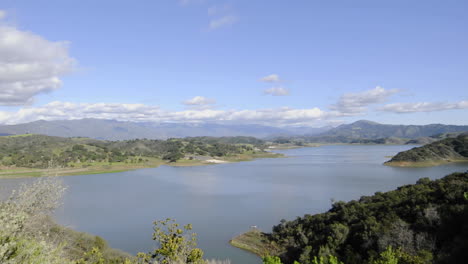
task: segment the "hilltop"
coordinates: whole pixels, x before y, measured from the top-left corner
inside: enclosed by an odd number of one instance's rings
[[[468,161],[468,133],[464,133],[454,138],[447,138],[419,147],[418,147],[399,153],[390,160],[385,163],[386,165],[395,166],[431,166],[449,162]]]

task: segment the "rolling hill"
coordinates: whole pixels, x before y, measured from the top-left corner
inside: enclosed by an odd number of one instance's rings
[[[437,165],[442,163],[458,161],[468,161],[468,133],[464,133],[454,138],[447,138],[428,144],[399,153],[386,163],[386,165],[399,166],[426,166]]]

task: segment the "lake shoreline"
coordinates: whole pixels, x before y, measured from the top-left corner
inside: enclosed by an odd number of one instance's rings
[[[264,233],[257,229],[252,230],[248,231],[237,236],[233,238],[229,241],[229,244],[234,247],[247,251],[256,255],[262,258],[266,256],[278,255],[285,250],[280,249],[277,245],[264,242],[268,240],[268,234]]]
[[[177,167],[201,166],[251,161],[256,159],[269,158],[283,158],[287,156],[273,151],[307,148],[314,148],[328,146],[364,146],[383,145],[394,146],[402,144],[364,144],[342,143],[313,143],[301,146],[286,144],[280,144],[272,146],[265,153],[249,154],[242,154],[221,158],[212,157],[207,160],[197,160],[183,159],[176,162],[168,162],[157,158],[141,157],[147,160],[142,163],[131,164],[127,163],[101,164],[97,165],[93,164],[87,167],[78,168],[74,167],[70,168],[46,169],[41,169],[21,167],[17,168],[0,168],[0,179],[27,178],[54,176],[71,176],[95,174],[102,174],[122,172],[150,168],[156,168],[163,165]],[[384,165],[396,167],[426,167],[442,165],[447,163],[434,164],[432,165],[388,164],[384,163]]]
[[[106,165],[101,164],[88,166],[89,167],[75,168],[76,167],[68,168],[46,169],[24,168],[8,168],[0,169],[0,179],[25,178],[45,177],[50,176],[56,176],[60,177],[65,176],[71,176],[95,174],[102,174],[122,172],[150,168],[156,168],[163,165],[177,167],[201,166],[221,164],[234,163],[266,158],[283,158],[285,155],[273,152],[264,152],[266,153],[244,154],[240,154],[221,158],[215,157],[205,160],[185,159],[174,162],[169,162],[154,158],[145,158],[146,162],[134,164],[122,163],[117,163]]]
[[[417,168],[432,167],[448,164],[457,163],[468,163],[468,159],[463,159],[459,160],[452,160],[432,161],[417,162],[405,161],[394,161],[392,162],[388,161],[384,163],[383,164],[383,165],[393,167]]]

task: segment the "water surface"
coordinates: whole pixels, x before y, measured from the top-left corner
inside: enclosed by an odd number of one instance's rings
[[[468,170],[468,164],[451,164],[428,168],[399,168],[383,166],[382,163],[390,156],[415,146],[376,146],[328,146],[277,151],[287,155],[287,158],[257,160],[249,162],[192,167],[176,167],[164,166],[157,168],[108,174],[71,176],[62,178],[69,188],[64,201],[64,206],[57,211],[56,216],[59,223],[101,236],[108,240],[111,246],[133,253],[151,250],[154,245],[151,239],[153,221],[168,218],[174,218],[181,224],[192,223],[199,240],[199,244],[208,258],[231,259],[233,264],[257,264],[262,262],[255,255],[232,247],[228,243],[229,239],[247,230],[254,224],[264,231],[271,231],[272,226],[279,223],[281,219],[293,219],[298,216],[322,212],[330,209],[331,199],[347,201],[377,192],[391,190],[401,185],[415,183],[419,178],[426,177],[433,179],[439,178],[452,172]],[[0,180],[1,185],[15,184],[26,179]]]

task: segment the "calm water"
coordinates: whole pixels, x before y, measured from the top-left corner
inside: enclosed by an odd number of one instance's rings
[[[250,162],[193,167],[175,167],[163,166],[158,168],[110,174],[74,176],[62,178],[69,188],[65,197],[64,206],[57,211],[56,216],[58,222],[79,230],[102,236],[109,241],[111,246],[133,253],[152,250],[153,246],[151,239],[153,221],[169,217],[174,218],[181,224],[192,223],[199,236],[199,244],[208,258],[231,259],[233,264],[256,264],[261,262],[259,258],[249,253],[229,246],[228,241],[234,236],[248,230],[251,225],[255,225],[267,232],[282,219],[293,219],[297,216],[327,211],[331,204],[331,199],[347,201],[358,198],[362,195],[370,195],[378,191],[387,191],[401,185],[415,183],[420,177],[439,178],[454,171],[467,171],[468,164],[453,164],[429,168],[394,168],[381,165],[390,156],[414,146],[325,146],[316,148],[307,148],[279,151],[289,156],[287,158],[258,160]],[[20,180],[1,180],[0,184],[4,186],[17,184]]]

